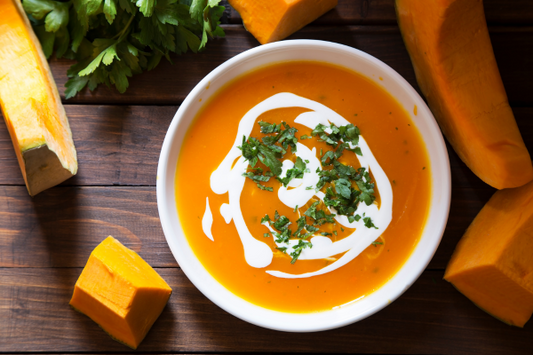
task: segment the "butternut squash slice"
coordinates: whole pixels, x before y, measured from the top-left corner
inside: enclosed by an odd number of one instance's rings
[[[110,236],[93,250],[85,267],[76,283],[70,305],[77,310],[89,317],[98,324],[114,339],[132,348],[136,349],[160,314],[165,306],[171,294],[172,290],[150,265],[145,262],[138,254],[122,245],[119,241]]]
[[[481,308],[490,314],[511,325],[523,327],[533,312],[533,181],[521,187],[497,191],[476,217],[458,244],[443,277],[450,282],[461,292]]]
[[[338,0],[271,0],[267,1],[247,0],[229,0],[230,5],[234,7],[239,13],[247,30],[262,44],[273,42],[283,39],[305,26],[336,6]]]
[[[486,183],[498,189],[521,186],[533,179],[533,168],[530,156],[524,144],[508,101],[493,52],[485,20],[482,0],[439,0],[429,1],[407,0],[395,0],[398,21],[404,41],[412,61],[419,86],[446,137],[459,156],[474,173]]]
[[[34,34],[19,0],[0,0],[0,106],[15,149],[17,157],[29,194],[33,196],[46,189],[56,185],[76,174],[77,170],[77,158],[69,124],[54,81],[38,40]]]

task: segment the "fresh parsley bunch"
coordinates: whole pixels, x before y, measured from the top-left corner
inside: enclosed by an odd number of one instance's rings
[[[225,6],[218,6],[221,0],[32,0],[23,0],[23,6],[29,17],[47,58],[55,51],[57,58],[64,57],[78,61],[67,72],[69,79],[66,84],[66,99],[71,98],[87,85],[92,92],[99,84],[114,85],[120,93],[124,93],[129,85],[128,77],[155,68],[163,57],[170,61],[170,53],[184,54],[189,49],[196,53],[205,46],[209,36],[225,36],[219,25]]]

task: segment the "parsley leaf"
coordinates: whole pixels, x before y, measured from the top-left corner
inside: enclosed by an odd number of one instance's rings
[[[261,133],[265,134],[278,133],[281,131],[281,124],[275,125],[277,124],[271,124],[267,122],[261,121],[258,122],[258,123],[260,127]]]
[[[290,253],[290,256],[292,256],[291,264],[294,264],[301,254],[302,250],[306,248],[312,248],[312,243],[308,241],[301,239],[300,239],[298,243],[298,244],[293,246],[294,251]]]
[[[346,199],[350,199],[352,194],[351,189],[351,184],[349,180],[342,178],[341,178],[335,181],[335,187],[336,193],[340,195]]]
[[[296,129],[283,122],[277,125],[261,121],[257,123],[261,126],[261,132],[265,134],[274,134],[262,137],[260,142],[255,136],[247,139],[244,135],[242,145],[238,147],[243,153],[243,157],[249,162],[250,167],[254,168],[258,161],[259,161],[268,167],[273,176],[279,176],[282,172],[282,162],[281,160],[289,147],[291,148],[292,152],[296,152],[296,146],[297,138],[295,137]],[[295,177],[302,177],[305,170],[305,163],[300,159],[295,171],[282,180],[286,180],[285,186]]]
[[[372,221],[370,217],[364,217],[363,220],[364,222],[366,227],[369,228],[373,228],[377,229],[379,228],[375,226]]]
[[[270,191],[268,192],[273,192],[273,188],[272,187],[268,187],[259,183],[257,183],[257,185],[261,190]]]
[[[287,170],[286,175],[284,178],[278,178],[278,180],[282,183],[284,187],[287,187],[291,180],[294,179],[302,178],[306,169],[306,163],[299,157],[297,157],[294,167],[295,168],[289,169]]]
[[[67,99],[74,96],[86,86],[92,91],[99,85],[115,86],[119,92],[124,93],[129,85],[128,77],[155,68],[163,57],[170,61],[170,53],[182,54],[190,50],[196,52],[203,49],[209,37],[223,37],[225,32],[219,27],[220,19],[224,11],[224,6],[218,6],[221,0],[73,0],[69,1],[55,0],[23,0],[23,6],[41,43],[45,55],[48,59],[54,51],[57,58],[65,57],[77,61],[67,72],[69,79],[66,84],[65,94]]]

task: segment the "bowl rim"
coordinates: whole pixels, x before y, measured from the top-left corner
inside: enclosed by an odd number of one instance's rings
[[[306,332],[321,331],[341,327],[361,320],[381,310],[400,296],[415,282],[426,268],[438,248],[447,223],[451,198],[451,175],[448,154],[441,132],[431,112],[424,101],[412,86],[392,68],[380,60],[360,50],[341,44],[317,40],[285,40],[255,47],[239,54],[221,64],[202,79],[187,96],[174,116],[163,141],[157,171],[156,190],[158,210],[163,231],[172,254],[187,277],[205,296],[222,309],[245,321],[265,328],[289,332]],[[178,129],[188,109],[217,78],[241,64],[280,51],[300,51],[311,48],[331,51],[340,51],[357,59],[370,62],[383,74],[392,79],[413,101],[417,108],[419,122],[424,122],[431,136],[434,152],[430,154],[427,138],[416,125],[425,144],[431,162],[432,184],[431,208],[428,214],[427,221],[419,241],[409,257],[395,274],[381,287],[363,300],[355,300],[347,304],[330,310],[311,313],[286,313],[263,308],[237,296],[227,289],[209,274],[195,256],[187,241],[180,224],[176,206],[174,185],[177,160],[172,152],[174,141],[177,135],[186,133]],[[438,184],[438,201],[435,200],[436,180]],[[433,224],[430,232],[428,230],[430,219]],[[406,112],[410,111],[397,99]],[[435,176],[436,169],[438,164],[439,176]],[[425,237],[429,232],[433,237]],[[242,72],[233,79],[246,73]],[[369,78],[365,73],[358,73]],[[434,155],[437,161],[433,161]]]

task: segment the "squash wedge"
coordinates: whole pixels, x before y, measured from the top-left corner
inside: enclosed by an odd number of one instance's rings
[[[246,29],[262,44],[273,42],[283,39],[305,26],[336,6],[339,0],[271,0],[267,1],[247,0],[229,0],[230,5],[240,14]]]
[[[529,153],[524,144],[508,101],[493,52],[485,19],[482,0],[436,0],[430,1],[408,0],[395,0],[398,23],[411,59],[419,86],[426,99],[444,134],[459,156],[474,173],[486,183],[498,189],[522,186],[533,179],[533,167]]]
[[[458,244],[448,265],[444,277],[473,302],[488,313],[511,325],[523,327],[533,312],[533,181],[521,187],[497,191],[478,214]]]
[[[76,174],[77,170],[77,157],[67,117],[63,107],[54,81],[38,40],[35,36],[19,0],[0,0],[0,106],[15,149],[16,154],[29,195],[33,196],[46,189],[56,185]]]

